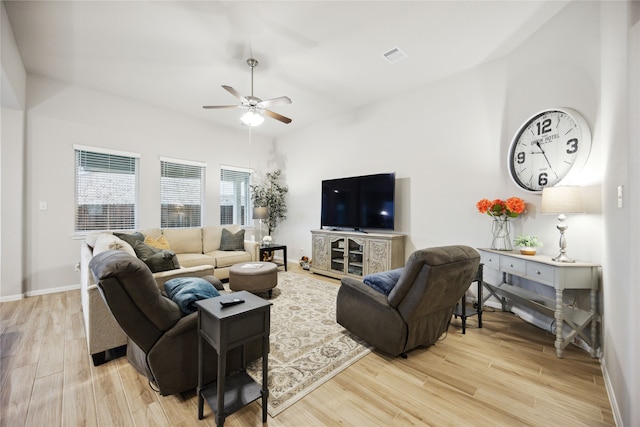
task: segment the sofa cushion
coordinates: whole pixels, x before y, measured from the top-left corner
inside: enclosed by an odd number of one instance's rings
[[[363,279],[364,284],[385,295],[388,296],[391,291],[398,281],[403,270],[403,268],[399,268],[393,270],[387,271],[366,275]]]
[[[161,235],[156,238],[155,238],[151,236],[146,236],[144,239],[144,243],[150,246],[160,249],[170,250],[171,249],[168,241],[164,235]]]
[[[215,262],[214,267],[219,268],[229,267],[235,264],[252,261],[250,253],[245,251],[225,251],[220,250],[216,251],[213,251],[206,254]]]
[[[184,267],[192,267],[204,265],[210,265],[215,267],[215,260],[209,256],[205,254],[197,253],[176,253],[181,266]]]
[[[113,234],[126,242],[133,247],[137,241],[144,241],[145,237],[142,233],[138,232],[128,233],[114,232]]]
[[[93,254],[94,256],[100,253],[105,252],[111,250],[122,250],[128,253],[133,256],[137,256],[134,250],[128,243],[114,235],[105,233],[98,236],[96,240],[95,244],[93,248]]]
[[[194,277],[182,277],[169,280],[165,283],[165,289],[168,297],[178,305],[183,313],[190,314],[197,311],[196,301],[215,297],[220,295],[212,283],[202,278]]]
[[[239,251],[244,250],[244,238],[245,230],[241,229],[234,233],[225,228],[222,230],[221,237],[220,250],[225,251]]]
[[[203,253],[202,248],[202,233],[201,228],[165,228],[161,230],[170,245],[172,251],[180,254],[185,253]]]
[[[135,245],[134,248],[136,256],[142,260],[150,269],[153,273],[181,268],[180,264],[176,255],[175,252],[170,251],[153,247],[138,240]]]

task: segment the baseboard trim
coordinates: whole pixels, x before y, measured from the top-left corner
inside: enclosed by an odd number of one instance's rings
[[[607,365],[605,361],[605,357],[603,355],[600,360],[601,368],[606,389],[609,400],[612,410],[613,415],[616,425],[622,427],[623,423],[619,408],[613,388],[607,369]]]
[[[70,285],[42,290],[28,291],[24,293],[15,295],[5,296],[0,296],[0,302],[17,301],[29,297],[61,292],[63,292],[80,289],[80,284]]]

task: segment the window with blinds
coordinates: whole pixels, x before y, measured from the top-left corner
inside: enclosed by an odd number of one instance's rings
[[[201,227],[202,223],[205,189],[205,176],[206,164],[172,159],[161,159],[161,228]]]
[[[108,150],[74,146],[75,156],[75,230],[79,232],[97,230],[123,230],[137,228],[138,218],[138,183],[139,155]]]
[[[248,225],[250,222],[250,193],[249,188],[252,171],[248,169],[237,168],[226,166],[221,166],[220,173],[220,225],[234,224],[239,225]]]

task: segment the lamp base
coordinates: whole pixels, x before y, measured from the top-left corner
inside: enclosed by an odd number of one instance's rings
[[[560,253],[557,257],[552,258],[552,260],[556,262],[571,263],[575,263],[576,261],[570,258],[564,253]]]

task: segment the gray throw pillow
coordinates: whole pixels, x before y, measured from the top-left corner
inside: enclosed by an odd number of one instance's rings
[[[139,259],[141,259],[150,269],[153,273],[181,268],[176,255],[173,251],[156,248],[139,241],[134,245],[134,250]]]
[[[143,234],[139,232],[129,233],[124,233],[114,232],[113,234],[123,240],[129,244],[133,247],[134,247],[136,242],[139,241],[144,241],[144,238],[145,239]]]
[[[245,231],[243,228],[235,233],[231,233],[227,228],[223,228],[221,238],[220,250],[227,251],[237,251],[244,250],[244,239]]]

